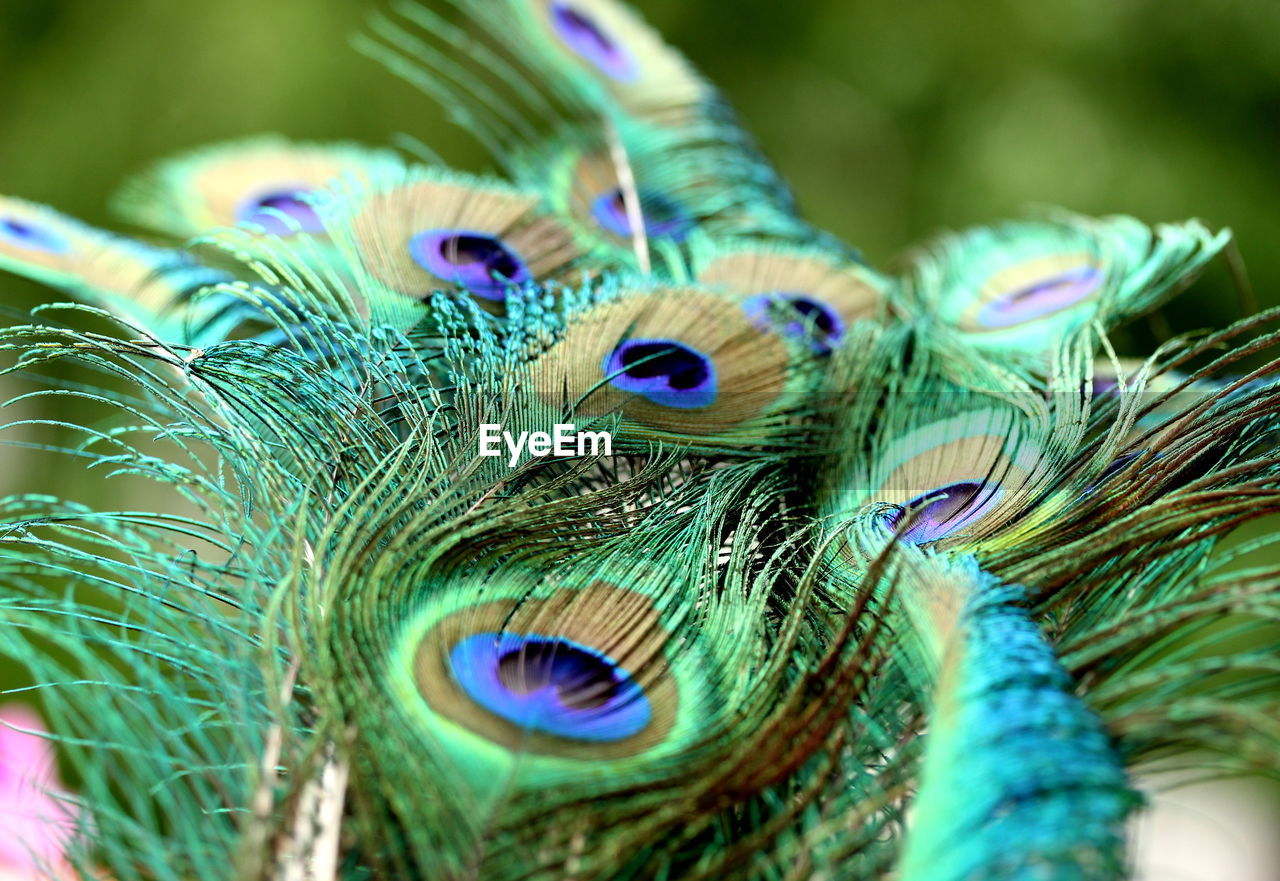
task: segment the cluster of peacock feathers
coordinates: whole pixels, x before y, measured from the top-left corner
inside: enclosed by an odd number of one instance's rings
[[[502,176],[465,175],[432,162],[429,152],[254,139],[179,156],[125,187],[117,208],[149,241],[103,232],[19,199],[0,199],[0,265],[71,295],[1,333],[11,373],[62,401],[62,454],[90,480],[149,482],[148,510],[103,510],[41,495],[4,498],[0,651],[29,667],[85,811],[75,859],[87,877],[127,879],[900,879],[1121,879],[1135,767],[1177,760],[1214,773],[1280,770],[1280,656],[1261,637],[1280,614],[1280,570],[1265,565],[1266,529],[1221,541],[1242,524],[1280,511],[1276,314],[1166,344],[1148,361],[1118,358],[1107,333],[1181,290],[1230,240],[1195,221],[1166,225],[1055,214],[947,235],[887,274],[809,223],[714,89],[615,0],[453,0],[448,16],[402,1],[372,22],[359,47],[437,99],[488,149]],[[481,425],[528,436],[560,426],[612,435],[611,454],[480,456]]]

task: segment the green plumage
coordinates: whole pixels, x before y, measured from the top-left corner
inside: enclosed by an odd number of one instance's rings
[[[1256,316],[1208,338],[1173,341],[1147,361],[1116,359],[1106,333],[1184,286],[1229,240],[1195,222],[1151,228],[1131,218],[1058,217],[1001,224],[943,238],[895,275],[863,265],[855,250],[810,226],[714,89],[632,13],[611,0],[458,0],[448,17],[397,1],[359,45],[437,98],[490,150],[507,178],[473,177],[374,148],[252,139],[166,161],[119,197],[128,217],[188,245],[135,243],[16,200],[0,200],[0,264],[81,300],[0,332],[8,372],[33,378],[51,363],[90,379],[37,391],[75,401],[52,454],[93,464],[93,478],[152,486],[149,510],[98,510],[41,495],[5,498],[0,550],[0,650],[29,669],[85,810],[71,856],[84,875],[128,879],[742,879],[1117,879],[1125,876],[1124,830],[1144,762],[1197,748],[1213,770],[1277,773],[1280,663],[1258,636],[1280,611],[1280,570],[1244,564],[1271,538],[1219,549],[1235,526],[1280,511],[1275,315]],[[609,448],[538,449],[534,438],[564,429],[609,433]],[[482,438],[496,426],[526,444],[486,454]],[[113,316],[118,332],[85,326],[86,313]]]

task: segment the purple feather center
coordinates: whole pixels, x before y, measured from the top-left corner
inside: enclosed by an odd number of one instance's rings
[[[269,234],[284,237],[300,232],[316,233],[323,232],[323,225],[313,208],[306,200],[307,190],[300,188],[274,190],[246,201],[237,216],[239,221],[259,225]]]
[[[704,407],[714,403],[717,395],[717,379],[714,366],[707,356],[688,346],[668,339],[631,339],[619,345],[604,359],[603,370],[609,382],[618,389],[638,394],[657,404],[675,408],[688,409]]]
[[[833,308],[808,294],[795,292],[774,292],[754,296],[744,302],[743,308],[748,317],[761,329],[778,329],[784,335],[798,339],[807,339],[815,354],[828,355],[843,336],[846,328],[843,320]]]
[[[693,226],[691,219],[678,205],[657,194],[643,190],[639,195],[641,212],[646,236],[651,239],[662,238],[679,241],[687,237]],[[633,234],[633,227],[621,189],[614,188],[596,197],[592,204],[592,215],[602,228],[622,238],[630,238]]]
[[[613,742],[639,734],[650,723],[652,711],[640,685],[611,658],[587,646],[562,638],[500,633],[481,633],[459,641],[449,654],[454,679],[472,700],[496,715],[524,729],[578,741]]]
[[[56,233],[23,220],[9,217],[0,217],[0,242],[7,242],[21,248],[57,254],[65,253],[71,250],[70,243]]]
[[[634,58],[602,29],[592,18],[568,3],[556,2],[551,5],[551,20],[554,31],[568,47],[607,76],[619,82],[630,82],[637,78],[639,70]]]
[[[1008,327],[1043,317],[1068,308],[1094,293],[1102,283],[1102,273],[1097,266],[1083,265],[1035,282],[1005,294],[985,305],[978,314],[977,321],[983,326],[993,328]]]
[[[1001,494],[999,487],[984,482],[970,481],[958,481],[918,495],[903,505],[903,511],[887,516],[884,521],[887,528],[895,529],[909,511],[914,512],[909,525],[902,536],[903,540],[916,544],[923,544],[944,538],[981,517],[995,505]]]
[[[435,229],[419,233],[409,243],[410,254],[417,263],[433,275],[487,300],[503,302],[509,289],[532,281],[532,275],[524,261],[497,237],[481,232],[459,229]]]

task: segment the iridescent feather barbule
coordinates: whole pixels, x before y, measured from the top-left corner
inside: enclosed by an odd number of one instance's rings
[[[5,497],[0,548],[0,652],[28,667],[77,792],[79,827],[66,858],[83,877],[127,879],[628,879],[889,879],[927,881],[1124,879],[1134,772],[1171,756],[1212,772],[1280,774],[1280,657],[1257,637],[1280,613],[1280,571],[1250,557],[1274,537],[1223,544],[1235,527],[1280,512],[1280,314],[1263,313],[1210,336],[1173,340],[1146,361],[1116,357],[1107,333],[1183,288],[1230,240],[1195,221],[1150,227],[1135,219],[1051,215],[961,232],[919,249],[898,275],[865,265],[858,251],[810,225],[715,89],[631,11],[613,0],[451,0],[448,15],[393,0],[358,46],[439,101],[489,150],[505,178],[468,175],[379,148],[255,137],[168,160],[121,191],[119,211],[161,238],[134,242],[15,198],[0,199],[0,266],[71,296],[0,332],[7,370],[75,403],[44,448],[118,482],[147,481],[153,511],[100,510],[42,495]],[[611,450],[481,455],[482,425],[526,437],[564,427],[611,434]]]

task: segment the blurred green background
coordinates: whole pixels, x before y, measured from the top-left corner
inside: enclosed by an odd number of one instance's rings
[[[1280,304],[1280,5],[1276,0],[1007,0],[879,0],[648,0],[639,5],[651,21],[718,83],[796,190],[807,216],[861,248],[872,263],[887,266],[902,250],[941,230],[1017,215],[1036,205],[1058,205],[1089,214],[1128,213],[1150,222],[1196,217],[1234,230],[1260,307]],[[457,167],[480,172],[492,164],[470,137],[448,125],[431,101],[348,47],[348,38],[383,0],[0,0],[0,192],[46,202],[96,224],[110,224],[107,199],[120,180],[158,158],[205,143],[269,130],[306,139],[351,139],[384,144],[398,131],[417,136]],[[43,491],[94,501],[78,466],[12,449],[0,451],[0,492]],[[1181,331],[1226,324],[1240,314],[1240,299],[1222,261],[1167,311],[1168,327]],[[6,278],[0,303],[21,306],[39,301],[36,287]],[[9,410],[7,417],[56,415],[45,401]],[[1132,343],[1146,349],[1165,329],[1141,326]],[[31,389],[13,380],[0,380],[0,399]]]

